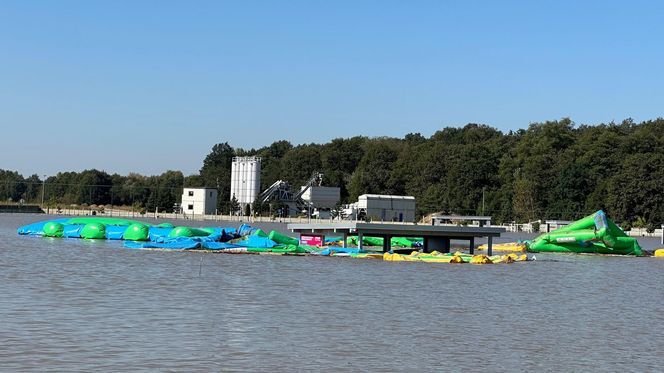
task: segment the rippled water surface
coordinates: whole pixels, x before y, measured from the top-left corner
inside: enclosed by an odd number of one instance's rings
[[[25,215],[0,215],[0,371],[19,371],[285,371],[664,371],[664,259],[553,255],[537,255],[537,262],[487,266],[405,263],[331,258],[209,254],[122,249],[120,242],[18,237],[15,230],[18,226],[44,217]]]

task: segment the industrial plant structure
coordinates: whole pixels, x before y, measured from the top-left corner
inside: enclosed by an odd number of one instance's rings
[[[295,192],[287,181],[282,180],[278,180],[269,187],[258,196],[259,203],[268,203],[272,201],[277,201],[287,207],[286,215],[295,215],[303,213],[310,215],[317,213],[320,217],[329,217],[329,211],[338,203],[340,196],[340,189],[337,187],[321,187],[323,174],[316,171],[299,191]],[[322,211],[327,211],[323,216]]]

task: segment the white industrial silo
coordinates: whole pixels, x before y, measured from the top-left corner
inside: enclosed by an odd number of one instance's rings
[[[261,191],[261,184],[260,179],[261,169],[261,165],[260,158],[257,159],[259,160],[255,161],[254,172],[254,176],[255,174],[253,181],[252,190],[254,190],[254,201],[260,195]]]
[[[257,177],[255,172],[256,168],[256,164],[255,160],[248,160],[246,165],[247,169],[246,173],[247,173],[246,193],[247,197],[247,201],[252,202],[254,201],[258,193],[254,188],[255,184],[255,181]]]
[[[238,168],[238,187],[239,193],[237,197],[238,201],[240,201],[240,203],[246,203],[246,190],[244,186],[245,186],[246,180],[245,168],[246,162],[242,161],[239,161],[237,166]]]
[[[234,195],[237,200],[238,193],[239,194],[237,181],[239,180],[238,175],[238,170],[237,165],[235,161],[235,159],[233,159],[231,167],[231,183],[230,187],[231,193],[231,201]]]
[[[234,194],[238,202],[242,205],[254,203],[254,201],[260,193],[260,183],[261,161],[261,157],[236,157],[232,159],[231,174],[231,199]]]

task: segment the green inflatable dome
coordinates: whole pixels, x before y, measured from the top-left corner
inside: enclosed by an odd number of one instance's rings
[[[83,228],[80,234],[81,238],[90,239],[105,239],[105,225],[100,223],[87,223]]]
[[[133,224],[129,225],[123,234],[123,239],[127,240],[138,241],[147,241],[149,236],[149,228],[147,225],[138,223]]]
[[[44,226],[43,231],[43,235],[47,237],[63,237],[64,225],[60,223],[56,222],[50,222],[45,225]]]

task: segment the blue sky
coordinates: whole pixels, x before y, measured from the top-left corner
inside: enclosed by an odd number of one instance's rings
[[[368,136],[401,136],[412,131],[428,136],[445,126],[462,126],[470,122],[487,124],[504,131],[527,127],[530,122],[570,117],[578,124],[592,124],[633,117],[636,121],[661,117],[664,100],[662,1],[327,1],[7,1],[0,1],[0,168],[16,170],[26,175],[97,168],[109,172],[155,174],[172,169],[195,174],[213,144],[226,141],[236,147],[260,147],[284,138],[294,143],[326,142],[335,137]]]

